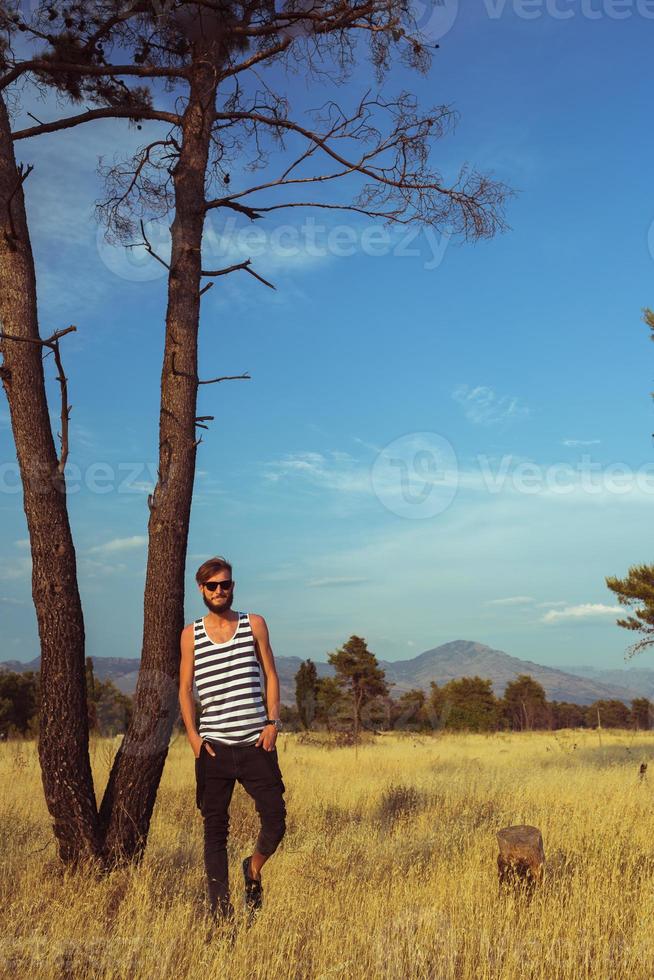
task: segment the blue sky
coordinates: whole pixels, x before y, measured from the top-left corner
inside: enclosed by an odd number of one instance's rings
[[[652,384],[654,353],[640,309],[653,301],[654,197],[651,188],[651,31],[646,6],[600,2],[518,5],[487,2],[459,8],[425,79],[396,66],[384,84],[388,94],[410,87],[424,104],[451,103],[461,115],[457,130],[434,147],[434,162],[449,177],[466,161],[508,183],[517,192],[508,209],[509,232],[473,246],[437,236],[373,238],[382,225],[348,215],[314,211],[316,247],[307,247],[306,213],[280,212],[260,223],[260,245],[238,243],[223,217],[212,216],[205,241],[206,256],[218,262],[254,253],[255,268],[278,286],[274,294],[243,273],[219,281],[203,299],[200,341],[201,377],[250,372],[252,380],[201,388],[198,414],[217,416],[199,447],[187,570],[187,622],[204,611],[194,584],[194,570],[210,554],[226,554],[235,565],[236,607],[265,615],[276,654],[322,659],[356,631],[382,659],[403,659],[452,639],[472,639],[543,664],[621,666],[630,636],[615,625],[615,601],[603,579],[653,557],[644,535],[654,503]],[[79,330],[63,343],[71,404],[70,504],[90,656],[139,656],[147,522],[146,495],[156,469],[158,398],[166,283],[150,260],[104,243],[92,210],[102,191],[95,162],[136,147],[160,127],[138,134],[122,122],[101,122],[17,146],[19,159],[36,165],[26,187],[38,271],[42,335],[74,322]],[[38,653],[26,529],[5,400],[0,406],[2,563],[0,581],[4,659],[30,659]],[[301,110],[336,96],[349,105],[375,81],[363,58],[346,88],[307,87],[301,75],[286,83]],[[52,105],[26,102],[39,118],[53,118]],[[53,415],[59,406],[49,366]]]

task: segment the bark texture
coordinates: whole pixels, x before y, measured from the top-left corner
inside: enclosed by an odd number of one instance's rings
[[[176,213],[171,230],[172,244],[161,393],[158,482],[150,499],[149,542],[144,601],[144,627],[140,669],[135,696],[134,719],[119,749],[101,805],[100,820],[106,833],[105,856],[110,865],[140,859],[145,846],[152,812],[167,753],[170,734],[178,712],[179,638],[183,627],[184,575],[196,455],[197,351],[200,304],[201,248],[205,216],[205,182],[217,89],[216,53],[209,45],[194,58],[187,106],[183,117],[181,153],[174,174]]]
[[[85,644],[84,623],[78,587],[75,554],[67,510],[65,478],[60,466],[51,428],[44,381],[43,352],[39,335],[34,263],[26,217],[23,187],[24,173],[17,167],[6,104],[0,97],[0,332],[21,340],[2,339],[3,364],[0,370],[7,398],[23,490],[23,503],[29,534],[33,566],[32,591],[41,645],[41,709],[38,747],[45,797],[62,860],[70,864],[99,854],[99,826],[88,751],[88,724],[84,665]]]

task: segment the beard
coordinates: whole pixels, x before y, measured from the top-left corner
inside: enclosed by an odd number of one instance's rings
[[[208,598],[207,596],[203,591],[202,598],[205,605],[211,612],[217,612],[221,613],[231,609],[233,602],[233,588],[228,595],[224,597],[224,593],[220,593],[221,602],[217,602],[212,598]]]

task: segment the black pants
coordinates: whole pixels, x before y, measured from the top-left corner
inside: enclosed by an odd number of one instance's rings
[[[284,836],[286,810],[283,795],[285,788],[279,766],[276,748],[270,751],[252,743],[233,746],[207,740],[216,754],[212,757],[203,742],[199,757],[195,760],[196,783],[196,801],[204,820],[204,856],[211,914],[225,913],[229,910],[229,892],[227,850],[227,841],[229,822],[229,807],[236,779],[254,800],[260,819],[260,829],[255,849],[260,853],[268,856],[273,854]]]

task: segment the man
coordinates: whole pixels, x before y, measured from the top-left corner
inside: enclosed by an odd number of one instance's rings
[[[234,909],[229,899],[227,844],[230,803],[236,779],[253,798],[260,818],[260,829],[254,852],[242,860],[246,905],[250,922],[262,904],[261,868],[276,849],[285,833],[284,785],[277,757],[276,738],[281,726],[279,681],[264,617],[232,610],[234,587],[231,563],[219,556],[206,561],[196,572],[196,581],[209,614],[186,626],[182,632],[179,699],[182,716],[195,757],[196,801],[204,819],[204,856],[211,916],[232,919]],[[195,727],[194,678],[202,708],[199,732]],[[265,673],[266,711],[261,691],[259,663]]]

